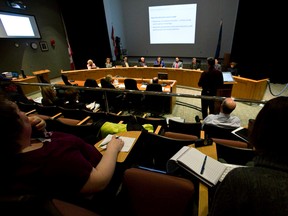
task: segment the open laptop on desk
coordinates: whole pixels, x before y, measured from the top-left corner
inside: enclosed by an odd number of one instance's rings
[[[234,77],[233,79],[232,73],[227,71],[228,72],[222,72],[223,77],[223,81],[226,82],[234,82]]]

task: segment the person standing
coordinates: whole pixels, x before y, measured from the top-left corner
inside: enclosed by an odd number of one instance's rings
[[[212,56],[207,59],[208,66],[208,70],[207,70],[203,72],[202,73],[198,82],[198,86],[203,88],[202,89],[201,94],[203,96],[216,96],[217,92],[218,89],[223,86],[223,76],[221,71],[215,69],[215,60]],[[209,114],[215,114],[215,110],[214,100],[201,98],[201,106],[202,116],[203,120],[208,114],[208,108],[209,110]]]
[[[183,67],[183,63],[184,62],[180,61],[179,57],[175,57],[175,60],[172,65],[172,68],[178,68],[182,69]]]

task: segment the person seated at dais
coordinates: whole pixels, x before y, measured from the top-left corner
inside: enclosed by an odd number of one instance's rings
[[[145,61],[145,57],[142,56],[139,60],[137,66],[140,67],[147,67],[147,65]]]
[[[153,66],[156,67],[161,67],[165,68],[165,63],[161,57],[159,55],[156,60],[154,62]]]
[[[193,60],[192,61],[190,65],[190,69],[199,70],[200,70],[201,66],[201,65],[197,60],[195,57],[191,59]]]
[[[183,63],[184,62],[180,61],[179,57],[176,57],[175,60],[172,65],[172,68],[178,68],[182,69],[183,67]]]
[[[96,69],[97,67],[95,63],[94,63],[92,59],[89,59],[87,62],[87,69]]]

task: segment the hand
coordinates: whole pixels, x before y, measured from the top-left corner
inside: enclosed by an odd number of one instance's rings
[[[119,137],[119,139],[117,136],[113,135],[111,141],[108,143],[107,148],[113,148],[117,150],[119,153],[120,151],[124,145],[124,141]]]
[[[34,126],[38,131],[45,131],[46,126],[46,122],[41,118],[38,116],[29,116],[28,118],[32,127]]]

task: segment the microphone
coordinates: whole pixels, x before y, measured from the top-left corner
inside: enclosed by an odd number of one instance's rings
[[[25,78],[27,77],[25,74],[24,70],[22,69],[21,68],[22,77]]]

